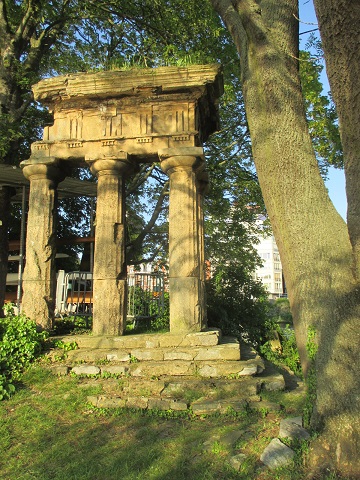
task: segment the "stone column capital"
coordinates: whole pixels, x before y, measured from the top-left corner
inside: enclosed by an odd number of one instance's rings
[[[115,157],[109,157],[97,159],[85,159],[90,166],[90,171],[98,177],[105,175],[124,175],[129,174],[135,171],[135,166],[134,162],[129,159],[127,153],[123,151],[123,155]]]
[[[43,180],[49,180],[56,185],[62,181],[63,181],[66,176],[66,172],[61,169],[59,159],[53,157],[41,160],[32,158],[22,161],[20,165],[22,169],[23,174],[27,180],[31,181],[40,179]]]
[[[191,170],[195,172],[203,169],[205,165],[203,147],[181,147],[179,148],[169,148],[161,149],[158,153],[162,170],[169,175],[175,171],[182,170]]]

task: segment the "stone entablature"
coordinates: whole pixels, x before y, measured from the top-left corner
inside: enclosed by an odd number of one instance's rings
[[[181,68],[171,67],[108,72],[72,74],[43,80],[33,87],[35,99],[48,106],[54,117],[54,125],[45,127],[42,142],[35,142],[32,146],[32,156],[87,160],[116,156],[117,151],[124,151],[142,161],[150,162],[157,158],[158,150],[166,148],[200,146],[218,126],[217,99],[221,95],[223,86],[220,67],[217,65],[195,66]]]

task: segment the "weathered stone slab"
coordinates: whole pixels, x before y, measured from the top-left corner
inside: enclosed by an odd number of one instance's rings
[[[107,349],[98,349],[81,348],[67,352],[67,359],[70,361],[74,361],[95,362],[100,360],[125,361],[129,361],[129,353],[123,350],[116,351],[110,351]]]
[[[122,365],[107,365],[101,367],[101,373],[104,374],[121,375],[125,375],[127,374],[129,370],[128,366]]]
[[[213,348],[208,348],[200,349],[193,360],[197,361],[222,360],[222,361],[226,360],[233,361],[240,360],[240,349],[238,344],[228,344],[224,345],[218,345],[211,347]]]
[[[173,91],[177,89],[189,89],[216,82],[216,86],[221,93],[222,87],[219,65],[197,65],[182,67],[163,67],[131,70],[89,73],[75,73],[44,79],[32,87],[37,100],[45,104],[75,97],[84,97],[104,99],[111,97],[121,97],[125,95],[132,96],[141,94],[141,88],[152,90],[156,87],[161,87],[162,92]]]
[[[100,396],[98,397],[97,406],[99,408],[124,408],[126,404],[126,403],[125,399],[118,397],[106,397]]]
[[[157,398],[149,398],[148,401],[148,409],[159,410],[169,410],[170,408],[170,401],[169,399]]]
[[[71,335],[52,337],[55,339],[63,341],[65,343],[74,342],[78,345],[79,349],[100,349],[121,350],[130,351],[131,349],[144,348],[148,349],[162,347],[162,348],[179,347],[213,346],[218,344],[221,338],[221,331],[218,329],[210,329],[201,332],[186,334],[171,334],[171,332],[159,334],[143,334],[119,336],[99,335]]]
[[[132,349],[130,353],[131,357],[140,361],[162,361],[164,358],[164,353],[162,349]]]
[[[230,375],[233,376],[238,376],[255,375],[257,372],[257,368],[249,368],[248,362],[236,361],[228,361],[222,362],[218,361],[213,363],[205,362],[196,362],[197,371],[200,376],[209,378],[214,377],[222,377]]]
[[[228,400],[230,399],[225,399],[221,402],[219,412],[225,414],[230,412],[228,411],[232,411],[239,412],[243,410],[247,407],[247,402],[245,398],[237,398],[239,399],[234,399]]]
[[[191,404],[191,407],[194,414],[197,415],[211,414],[215,412],[219,412],[221,408],[221,402],[218,400],[214,400],[202,398],[200,398]]]
[[[218,329],[208,329],[207,331],[192,333],[185,335],[181,346],[210,346],[217,345],[221,338],[221,331]]]
[[[134,364],[130,365],[130,371],[132,376],[143,376],[147,377],[169,375],[191,375],[195,372],[194,365],[192,362],[180,361],[166,361],[162,362],[146,362]]]
[[[108,361],[127,362],[130,360],[130,355],[127,351],[123,350],[118,350],[120,351],[113,351],[109,353],[106,353],[106,358]]]
[[[131,378],[124,379],[122,386],[122,391],[124,395],[133,396],[141,396],[148,397],[158,395],[158,396],[163,392],[165,385],[164,381],[158,380],[146,379],[133,377]]]
[[[182,350],[173,350],[165,351],[164,354],[164,360],[176,360],[193,361],[196,353],[194,352],[184,351],[184,349],[180,349]]]
[[[186,411],[188,408],[187,402],[175,400],[174,399],[170,399],[169,402],[169,407],[171,410],[178,411]]]
[[[260,460],[272,470],[290,464],[294,458],[295,452],[291,449],[285,445],[277,438],[273,439],[260,456]]]
[[[59,365],[51,367],[51,371],[54,375],[63,376],[68,374],[69,372],[69,367],[64,365]]]
[[[128,397],[126,400],[126,407],[129,408],[146,409],[148,406],[148,398],[144,397]]]
[[[246,460],[248,456],[242,453],[241,453],[231,457],[229,460],[231,467],[238,471],[239,471],[242,465]]]
[[[253,364],[247,366],[239,372],[239,376],[252,376],[257,374],[258,370],[258,366]]]
[[[100,374],[100,368],[96,366],[92,365],[84,365],[86,364],[82,365],[76,366],[71,369],[71,373],[72,372],[77,375],[96,375]]]
[[[292,417],[294,418],[289,418],[281,420],[280,425],[279,438],[289,438],[293,440],[296,439],[303,440],[307,440],[311,437],[307,430],[302,427],[302,417]]]
[[[262,384],[262,388],[267,391],[275,391],[284,390],[285,388],[285,382],[284,377],[280,374],[276,375],[274,375],[267,377],[266,376],[266,381]]]

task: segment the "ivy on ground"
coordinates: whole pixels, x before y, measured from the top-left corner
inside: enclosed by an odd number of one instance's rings
[[[6,311],[6,318],[0,318],[0,400],[8,398],[15,392],[15,382],[19,380],[23,372],[35,359],[40,353],[47,336],[47,332],[38,332],[35,321],[29,319],[23,315],[15,315],[10,307]]]

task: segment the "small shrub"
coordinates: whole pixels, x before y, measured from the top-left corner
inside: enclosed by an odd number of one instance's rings
[[[78,334],[82,334],[91,333],[92,325],[92,317],[72,316],[68,316],[70,317],[56,318],[54,324],[54,335]]]
[[[283,330],[279,326],[277,330],[281,344],[281,348],[277,349],[272,348],[271,340],[260,346],[260,352],[270,361],[280,366],[285,365],[291,369],[298,377],[302,378],[302,373],[300,359],[295,337],[295,334],[292,328],[287,325]]]
[[[23,315],[14,315],[12,310],[6,308],[6,318],[0,318],[0,400],[9,398],[15,390],[14,382],[20,379],[22,373],[41,352],[43,344],[49,335],[45,332],[38,332],[35,321],[29,319]]]
[[[163,301],[163,305],[159,313],[155,312],[157,314],[155,319],[151,320],[151,330],[154,331],[162,331],[167,330],[165,331],[169,331],[170,319],[169,293],[165,292],[164,295]]]

